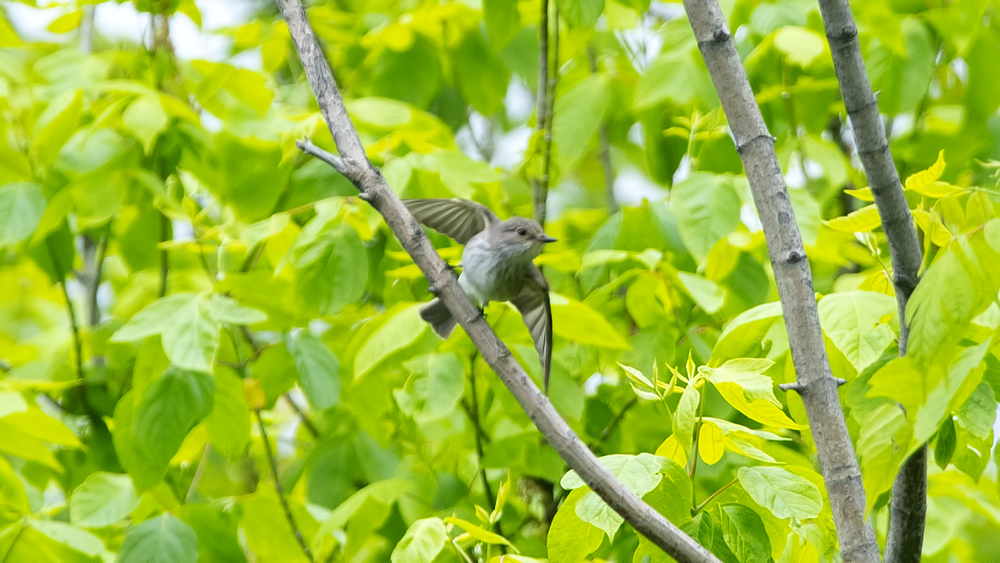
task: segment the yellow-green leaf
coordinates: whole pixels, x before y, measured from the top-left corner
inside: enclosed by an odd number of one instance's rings
[[[913,174],[905,180],[905,189],[909,191],[915,191],[918,193],[922,193],[938,180],[945,170],[944,150],[942,148],[939,152],[936,162],[929,168]]]
[[[881,220],[876,206],[873,204],[862,208],[851,213],[845,216],[835,218],[826,222],[829,227],[837,231],[850,233],[859,232],[870,232],[881,225]]]

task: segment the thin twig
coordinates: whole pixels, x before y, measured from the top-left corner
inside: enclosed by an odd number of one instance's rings
[[[618,211],[618,206],[615,195],[614,188],[615,179],[612,159],[610,138],[607,120],[602,118],[598,131],[599,139],[599,158],[601,162],[605,183],[605,193],[606,205],[610,216]],[[592,74],[598,74],[598,69],[596,51],[592,45],[588,45],[587,51],[590,68]]]
[[[327,151],[321,149],[315,145],[308,139],[296,140],[296,147],[305,152],[328,164],[341,174],[345,174],[346,168],[342,158]]]
[[[160,280],[158,296],[162,298],[166,296],[168,287],[169,269],[169,259],[168,250],[165,245],[160,248]],[[161,244],[168,242],[173,239],[172,232],[172,226],[169,219],[166,215],[161,214],[160,233],[160,238]]]
[[[193,476],[187,492],[184,498],[184,502],[188,503],[193,495],[196,491],[201,479],[207,459],[211,450],[211,443],[206,443],[203,453],[196,468],[195,474]]]
[[[729,487],[737,482],[739,478],[734,478],[730,481],[707,497],[704,501],[691,509],[692,516],[696,515],[699,512],[710,502]]]
[[[295,521],[289,504],[280,481],[277,466],[277,461],[270,445],[266,430],[266,426],[261,416],[259,409],[254,409],[262,439],[274,484],[275,490],[278,496],[286,518],[293,531],[295,537],[303,552],[310,561],[312,557],[311,551]]]
[[[496,507],[496,497],[493,492],[487,476],[485,468],[483,467],[484,451],[483,445],[485,432],[481,424],[479,406],[475,382],[476,382],[475,372],[473,369],[469,377],[470,384],[471,404],[467,412],[474,427],[475,433],[476,450],[479,464],[479,470],[483,487],[489,504],[491,508]]]
[[[617,414],[602,431],[600,435],[600,441],[604,442],[619,425],[629,410],[637,404],[637,398],[633,397],[627,402]]]
[[[79,384],[77,388],[81,408],[91,420],[96,429],[104,426],[103,420],[90,404],[86,384],[86,380],[83,361],[83,347],[80,329],[76,317],[75,308],[70,297],[65,279],[64,277],[59,283],[66,305],[67,315],[69,319],[74,349],[75,367]],[[64,271],[49,237],[46,241],[46,245],[53,267],[61,277]]]
[[[98,293],[102,279],[104,262],[108,244],[108,235],[102,235],[96,244],[93,255],[92,263],[89,269],[85,265],[86,279],[82,280],[86,288],[87,299],[86,303],[87,307],[87,317],[89,326],[97,326],[100,322],[100,313],[98,301]],[[84,245],[93,244],[92,238],[84,234]]]
[[[239,329],[245,340],[251,348],[252,352],[248,358],[240,362],[241,366],[244,367],[257,360],[266,348],[258,343],[251,329],[246,325],[239,325]],[[320,433],[318,428],[301,407],[291,396],[289,393],[285,393],[283,397],[297,415],[303,425],[310,433],[314,438],[318,438]]]
[[[314,438],[318,438],[320,434],[319,430],[313,422],[307,415],[302,408],[293,398],[290,393],[285,393],[283,396],[286,401],[297,415],[304,426]]]

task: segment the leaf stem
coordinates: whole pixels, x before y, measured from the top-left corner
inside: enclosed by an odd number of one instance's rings
[[[289,504],[280,481],[277,466],[277,462],[269,441],[266,430],[266,426],[261,416],[259,409],[254,409],[269,466],[275,489],[287,520],[292,529],[297,542],[308,559],[313,560],[311,550],[307,544],[301,531],[297,526]]]
[[[707,497],[704,501],[696,506],[692,507],[691,512],[692,516],[696,515],[699,512],[710,502],[729,487],[736,483],[738,480],[738,478],[734,478],[730,481]]]

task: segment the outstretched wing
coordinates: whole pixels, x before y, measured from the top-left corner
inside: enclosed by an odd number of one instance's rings
[[[456,199],[407,199],[402,201],[419,222],[435,230],[452,238],[464,246],[470,239],[490,225],[499,222],[497,216],[484,205],[468,200]]]
[[[549,385],[553,335],[551,309],[547,282],[539,269],[532,263],[530,272],[521,291],[512,301],[520,312],[532,338],[543,369],[543,380],[545,393],[547,394]]]

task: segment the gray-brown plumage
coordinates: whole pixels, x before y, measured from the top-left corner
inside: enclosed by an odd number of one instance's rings
[[[481,306],[491,301],[511,301],[519,310],[535,344],[543,370],[544,386],[547,394],[549,381],[552,346],[552,323],[547,280],[532,261],[541,251],[544,244],[557,240],[545,234],[538,222],[515,216],[503,222],[488,208],[476,202],[460,199],[410,199],[403,202],[419,222],[465,245],[462,256],[462,272],[458,280],[463,290]],[[420,316],[430,324],[440,337],[448,338],[457,322],[440,299],[436,298],[420,309]]]

